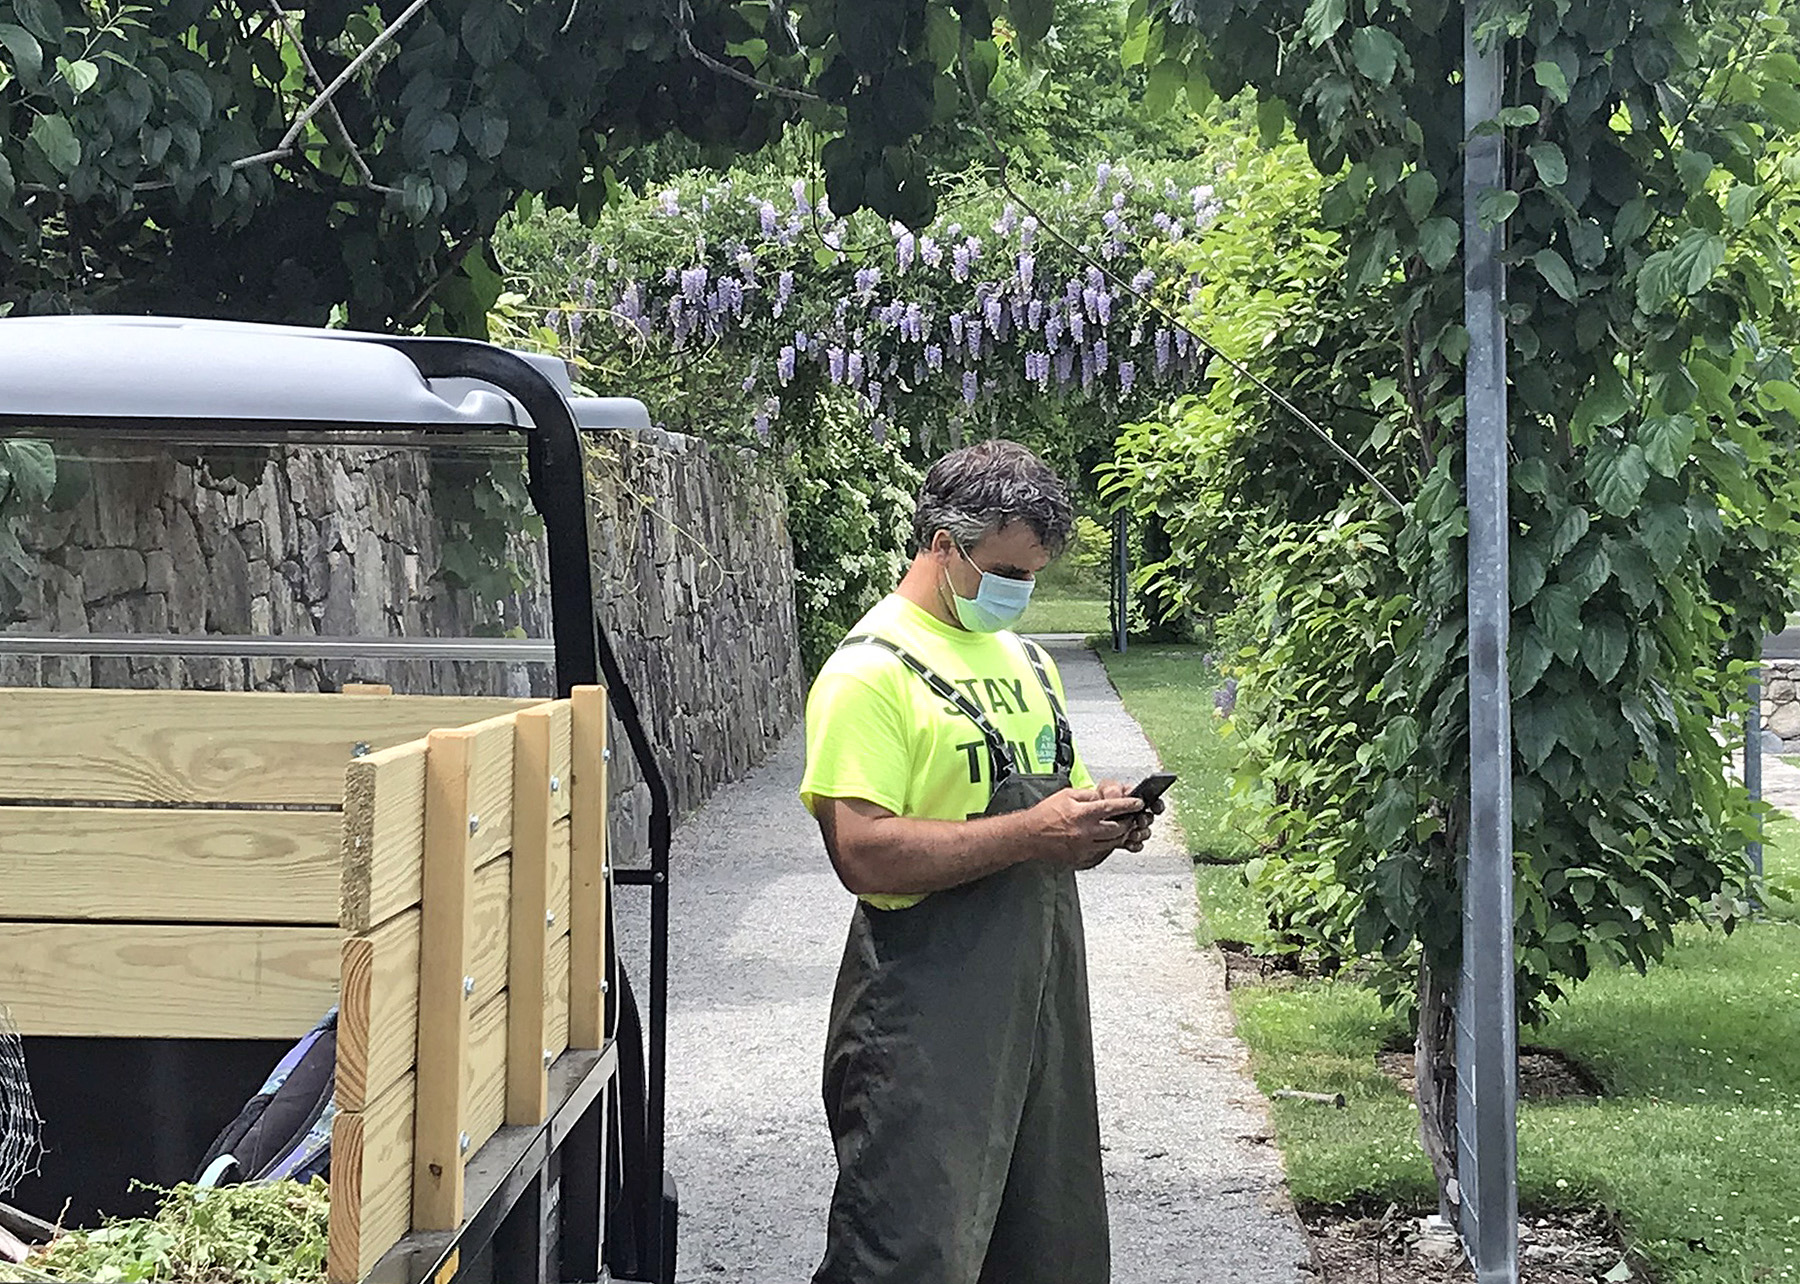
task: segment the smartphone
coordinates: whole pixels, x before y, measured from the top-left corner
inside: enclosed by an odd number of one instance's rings
[[[1130,796],[1141,799],[1147,804],[1156,800],[1176,781],[1177,777],[1174,773],[1158,773],[1147,776],[1130,791]]]

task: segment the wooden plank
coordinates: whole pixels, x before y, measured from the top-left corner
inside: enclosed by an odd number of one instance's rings
[[[510,997],[505,1120],[517,1126],[541,1123],[548,1109],[548,1067],[543,1061],[546,1006],[546,953],[554,917],[551,907],[553,809],[556,797],[551,791],[552,718],[549,709],[522,711],[515,720],[513,851],[507,986]]]
[[[336,1069],[336,1095],[340,1111],[361,1111],[412,1070],[417,1052],[421,912],[416,908],[397,915],[368,935],[348,938],[343,945]]]
[[[302,812],[70,807],[0,807],[0,918],[119,919],[140,921],[335,924],[339,918],[341,815],[329,812]]]
[[[468,973],[476,980],[471,1002],[478,1007],[506,987],[511,923],[510,906],[511,871],[514,863],[511,857],[503,857],[475,871],[472,892],[472,910]]]
[[[0,994],[23,1034],[51,1036],[294,1039],[311,1029],[337,999],[341,934],[333,927],[145,925],[106,923],[0,923]]]
[[[387,1090],[366,1112],[341,1113],[333,1120],[328,1235],[328,1280],[333,1284],[357,1284],[410,1228],[415,1082],[410,1073]]]
[[[569,993],[568,989],[570,954],[569,936],[564,932],[552,941],[547,956],[548,979],[547,984],[545,1027],[546,1048],[554,1059],[562,1054],[569,1046]]]
[[[514,715],[508,714],[474,724],[466,728],[474,738],[469,808],[479,825],[471,840],[472,860],[479,866],[510,850],[512,845],[513,769],[515,732]]]
[[[552,935],[561,934],[566,935],[569,928],[570,900],[571,825],[566,817],[554,824],[552,829],[548,880],[549,888],[548,894],[549,912],[555,916],[549,923]]]
[[[419,1024],[413,1175],[412,1225],[420,1230],[453,1230],[460,1222],[463,1200],[463,1154],[458,1142],[467,1121],[467,1094],[462,1062],[469,1040],[471,1008],[464,981],[468,968],[473,906],[469,810],[475,733],[465,728],[432,732],[428,738],[424,858],[422,876]]]
[[[474,1012],[471,1022],[471,1040],[463,1066],[469,1108],[467,1126],[470,1142],[466,1158],[471,1157],[498,1131],[504,1121],[507,1087],[507,1037],[510,997],[504,990]]]
[[[378,683],[344,683],[340,689],[340,694],[367,696],[371,695],[390,696],[394,693],[391,685]]]
[[[570,920],[571,951],[569,1037],[571,1047],[598,1049],[604,1045],[604,978],[607,923],[609,915],[606,893],[607,776],[605,753],[608,711],[605,688],[585,685],[572,691],[571,905]]]
[[[0,725],[8,732],[0,745],[0,795],[9,800],[338,805],[343,798],[344,770],[360,744],[376,751],[417,738],[436,728],[461,726],[537,703],[479,697],[372,696],[348,700],[333,694],[27,689],[0,689]]]
[[[553,817],[558,819],[566,818],[569,814],[571,794],[572,734],[571,706],[569,700],[559,700],[549,705],[551,721],[551,740],[549,769],[556,786],[553,790]]]
[[[345,771],[340,925],[351,935],[362,935],[420,900],[424,834],[426,741],[416,740],[353,760]]]

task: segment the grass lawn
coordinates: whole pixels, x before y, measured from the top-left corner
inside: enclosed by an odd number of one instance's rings
[[[1527,1209],[1601,1204],[1619,1215],[1630,1243],[1650,1264],[1661,1284],[1747,1284],[1751,1281],[1800,1281],[1800,1184],[1791,1173],[1800,1151],[1800,918],[1792,902],[1774,901],[1768,919],[1726,935],[1697,927],[1682,930],[1664,963],[1646,976],[1612,970],[1582,983],[1541,1029],[1522,1032],[1521,1042],[1560,1048],[1593,1071],[1607,1090],[1599,1102],[1525,1103],[1520,1112],[1521,1197]],[[1341,1112],[1287,1099],[1272,1102],[1277,1134],[1296,1199],[1315,1204],[1398,1201],[1420,1211],[1436,1205],[1429,1170],[1417,1144],[1415,1110],[1400,1089],[1374,1066],[1377,1051],[1406,1042],[1406,1031],[1381,1011],[1373,993],[1348,982],[1308,982],[1234,989],[1234,1008],[1262,1090],[1343,1091],[1350,1105]],[[1103,656],[1131,712],[1183,778],[1189,794],[1178,813],[1185,827],[1208,816],[1205,799],[1223,796],[1222,752],[1211,710],[1212,676],[1170,647]],[[1260,911],[1234,869],[1200,867],[1200,903],[1216,937],[1253,938]],[[1791,883],[1800,872],[1800,824],[1783,816],[1771,824],[1764,851],[1768,872]]]
[[[1098,598],[1046,585],[1034,594],[1026,613],[1016,628],[1022,633],[1075,633],[1090,635],[1110,633],[1109,603],[1103,594]]]

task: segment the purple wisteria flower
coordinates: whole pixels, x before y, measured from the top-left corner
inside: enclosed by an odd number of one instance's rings
[[[866,298],[872,294],[881,277],[881,270],[877,267],[870,266],[858,269],[854,275],[854,289]]]
[[[1113,168],[1110,162],[1101,161],[1096,168],[1096,190],[1103,189],[1110,180]]]
[[[942,251],[935,239],[928,235],[922,237],[919,242],[919,256],[924,263],[934,268],[940,266],[942,261]]]
[[[1122,216],[1116,208],[1105,212],[1102,217],[1103,226],[1110,232],[1116,232],[1122,220]]]
[[[677,216],[680,212],[679,198],[677,189],[665,189],[659,196],[659,206],[662,214],[666,217]]]
[[[883,417],[875,417],[870,424],[871,438],[878,443],[884,443],[887,439],[889,431],[887,421]]]
[[[1160,232],[1167,234],[1173,225],[1171,217],[1165,211],[1157,211],[1152,217],[1152,225]]]
[[[687,302],[695,304],[700,303],[706,295],[709,281],[709,272],[703,265],[682,270],[680,277],[681,291]]]
[[[953,255],[952,278],[958,282],[966,282],[970,276],[971,262],[970,254],[966,244],[954,246]]]
[[[1073,380],[1075,353],[1074,348],[1063,348],[1056,354],[1056,375],[1059,387],[1066,389]]]
[[[1004,314],[1001,300],[997,297],[989,297],[984,305],[984,319],[990,333],[997,339],[1002,338],[1002,329],[1004,322]]]
[[[1047,345],[1052,348],[1056,348],[1065,330],[1065,319],[1061,312],[1052,310],[1045,320],[1043,330]]]
[[[1131,287],[1134,293],[1145,294],[1155,282],[1155,273],[1153,269],[1146,267],[1139,270],[1134,276],[1131,282]]]
[[[1041,299],[1034,297],[1027,304],[1025,327],[1034,332],[1038,331],[1043,328],[1044,305]]]
[[[838,346],[830,346],[827,353],[829,374],[832,383],[843,383],[845,371],[845,350]]]
[[[1018,217],[1017,212],[1011,202],[1007,202],[1004,206],[1001,217],[992,224],[992,228],[997,235],[1004,236],[1010,235],[1018,225]]]
[[[878,409],[881,403],[883,394],[883,383],[879,380],[870,379],[865,390],[865,394],[870,404],[871,409]]]
[[[924,349],[924,356],[926,368],[934,374],[942,371],[944,360],[944,353],[942,347],[936,344],[927,344]]]
[[[914,343],[923,342],[925,327],[923,312],[919,304],[915,301],[907,304],[899,326],[903,338]]]
[[[1171,333],[1167,327],[1160,327],[1155,331],[1154,346],[1156,358],[1156,369],[1158,374],[1165,373],[1170,363],[1171,347]]]
[[[1109,350],[1107,342],[1103,339],[1097,339],[1092,346],[1094,366],[1097,373],[1104,373],[1108,368],[1109,360]]]
[[[743,393],[747,394],[752,393],[755,389],[757,381],[756,376],[753,374],[747,376],[742,380],[741,389]]]
[[[1112,304],[1114,297],[1110,287],[1103,287],[1096,292],[1096,318],[1102,327],[1110,326]]]
[[[778,226],[778,213],[775,207],[771,202],[765,200],[760,203],[759,214],[759,219],[761,231],[765,238],[775,236]]]
[[[973,371],[966,371],[962,377],[962,393],[965,404],[972,406],[978,397],[979,385],[977,374]]]
[[[950,333],[953,345],[961,346],[964,338],[965,318],[960,312],[952,314],[949,320]]]
[[[1020,245],[1022,249],[1029,249],[1032,245],[1040,225],[1038,220],[1035,216],[1027,215],[1022,222],[1020,230]]]
[[[1078,309],[1072,309],[1069,314],[1067,322],[1070,336],[1077,343],[1085,342],[1086,328],[1086,320],[1082,312]]]
[[[783,270],[778,276],[776,295],[773,308],[773,314],[778,320],[783,314],[787,305],[791,298],[795,281],[794,273],[790,270]]]
[[[1031,291],[1035,275],[1035,256],[1028,251],[1021,251],[1017,256],[1017,266],[1022,289],[1027,292]]]
[[[812,343],[805,331],[797,330],[794,335],[793,345],[798,352],[807,352]]]
[[[913,233],[909,231],[902,231],[896,242],[896,254],[897,274],[904,275],[912,265],[917,251],[917,243]]]
[[[1121,393],[1126,394],[1130,393],[1134,385],[1136,375],[1134,362],[1123,360],[1118,364],[1118,375]]]
[[[797,354],[794,345],[784,345],[778,353],[777,366],[777,374],[780,385],[784,388],[794,378]]]
[[[806,184],[804,180],[797,179],[792,182],[790,191],[796,214],[804,215],[810,211],[806,196]]]
[[[859,387],[863,384],[865,369],[865,357],[861,350],[849,352],[847,360],[847,381],[851,387]]]

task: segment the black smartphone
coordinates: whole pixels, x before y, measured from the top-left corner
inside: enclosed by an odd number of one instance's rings
[[[1178,779],[1174,773],[1158,773],[1147,776],[1130,791],[1130,796],[1141,799],[1147,804],[1156,800]]]

